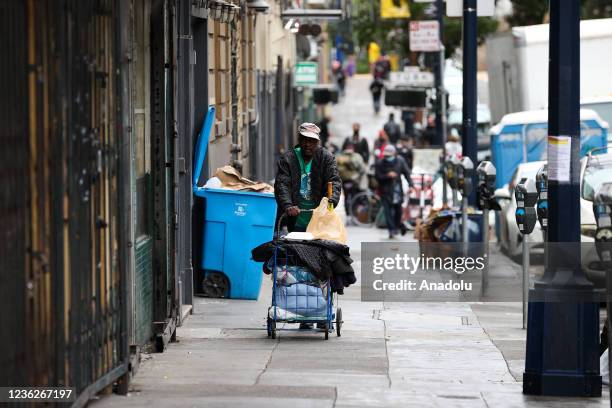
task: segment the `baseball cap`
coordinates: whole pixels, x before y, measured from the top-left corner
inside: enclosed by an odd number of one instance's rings
[[[387,144],[384,149],[383,152],[383,156],[391,156],[395,155],[396,151],[396,149],[393,145],[389,144]]]
[[[320,128],[316,125],[315,124],[306,122],[307,123],[302,123],[299,127],[299,133],[303,136],[310,138],[317,139],[315,140],[320,140],[319,136],[320,130]]]

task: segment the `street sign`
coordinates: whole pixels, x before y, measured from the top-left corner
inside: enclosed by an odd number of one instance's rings
[[[318,64],[314,62],[300,62],[295,65],[294,71],[294,75],[295,85],[301,86],[308,85],[314,85],[318,83]]]
[[[439,23],[435,20],[428,20],[426,21],[411,21],[409,24],[409,31],[410,49],[411,51],[436,52],[440,51],[439,28]]]
[[[390,82],[395,85],[403,85],[413,87],[434,87],[434,77],[433,73],[420,71],[417,66],[415,70],[407,67],[403,71],[391,72],[390,75]]]
[[[493,16],[495,11],[495,0],[477,0],[477,16],[481,17],[488,16]],[[446,0],[446,12],[448,17],[463,17],[463,0]]]

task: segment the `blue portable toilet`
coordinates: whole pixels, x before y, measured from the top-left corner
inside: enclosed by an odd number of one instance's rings
[[[252,260],[251,249],[272,239],[276,213],[276,202],[273,194],[215,188],[198,187],[198,182],[203,166],[215,113],[215,108],[210,106],[204,125],[197,141],[193,177],[193,189],[195,196],[205,199],[205,210],[203,232],[202,262],[200,266],[204,284],[210,286],[220,296],[243,299],[257,299],[262,284],[262,264]]]
[[[492,160],[497,170],[496,188],[500,188],[510,181],[512,175],[520,163],[546,160],[547,150],[548,122],[548,110],[536,110],[506,114],[499,123],[490,129]],[[581,127],[581,158],[594,148],[607,146],[607,140],[608,124],[600,118],[595,111],[588,109],[580,109]]]

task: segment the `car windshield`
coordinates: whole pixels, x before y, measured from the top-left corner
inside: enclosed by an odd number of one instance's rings
[[[587,165],[584,171],[582,186],[582,198],[589,201],[593,201],[596,193],[604,182],[612,181],[612,155],[610,154],[591,155],[588,159]]]

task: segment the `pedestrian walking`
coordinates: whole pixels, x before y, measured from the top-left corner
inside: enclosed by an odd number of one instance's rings
[[[352,221],[350,207],[353,196],[360,191],[360,186],[367,169],[365,164],[361,155],[355,152],[355,145],[351,142],[346,144],[346,146],[342,153],[337,156],[337,164],[343,188],[344,196],[345,211],[347,216],[347,225],[350,225]]]
[[[389,233],[389,239],[393,239],[398,233],[405,234],[408,229],[401,221],[402,213],[402,204],[404,200],[404,194],[401,179],[402,174],[405,178],[411,187],[412,181],[410,175],[410,171],[403,158],[397,155],[395,147],[389,144],[384,149],[384,157],[376,163],[375,176],[378,182],[386,221]]]
[[[381,129],[378,134],[378,138],[375,140],[374,145],[374,149],[375,161],[377,161],[383,158],[384,150],[385,147],[389,144],[389,140],[387,135],[383,128]]]
[[[320,137],[320,128],[313,123],[303,123],[299,128],[298,143],[295,147],[282,155],[278,160],[276,177],[274,186],[275,196],[279,211],[277,211],[277,223],[281,214],[286,213],[287,228],[290,232],[295,231],[305,231],[312,215],[312,211],[301,211],[314,209],[327,194],[327,182],[332,182],[333,190],[331,202],[335,207],[338,203],[341,190],[341,181],[334,156],[328,151],[319,145]]]
[[[355,152],[361,155],[365,164],[369,163],[369,154],[370,156],[369,146],[367,140],[360,135],[360,129],[361,127],[359,123],[353,123],[352,128],[353,134],[345,139],[342,146],[342,150],[345,150],[348,144],[353,142]]]
[[[398,123],[394,122],[394,113],[390,113],[388,122],[384,126],[384,130],[388,137],[391,144],[396,145],[401,137],[401,129]]]
[[[345,74],[341,63],[337,60],[332,62],[332,74],[336,82],[337,86],[339,90],[340,96],[344,96],[345,92],[346,75]]]
[[[402,157],[405,161],[409,169],[412,171],[413,159],[413,139],[405,135],[400,138],[400,142],[397,146],[397,151],[398,155]]]
[[[327,143],[329,139],[330,134],[329,133],[329,128],[328,126],[331,121],[331,116],[327,114],[326,113],[318,124],[318,126],[320,129],[320,142],[321,146],[326,147],[327,147]]]
[[[381,79],[375,78],[370,85],[369,89],[372,95],[374,108],[375,113],[377,114],[380,112],[381,104],[381,96],[384,89],[384,85]]]

